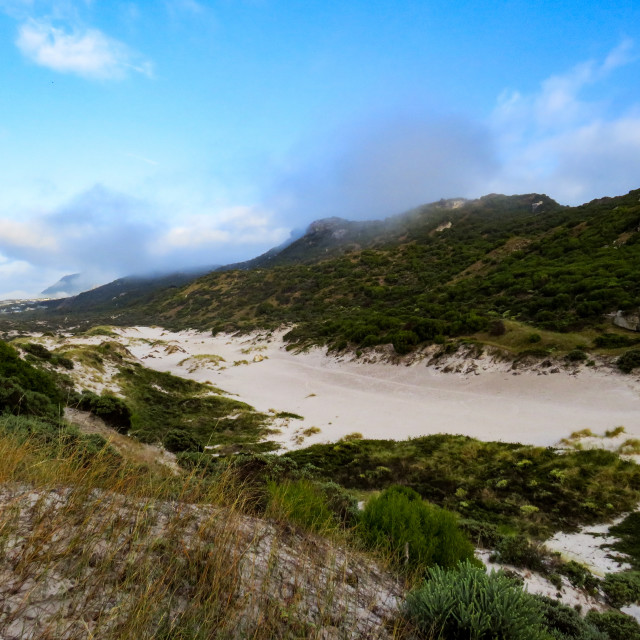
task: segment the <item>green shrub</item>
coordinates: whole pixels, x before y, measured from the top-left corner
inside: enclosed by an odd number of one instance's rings
[[[0,340],[0,378],[8,379],[14,384],[26,391],[31,391],[46,396],[53,405],[61,404],[63,397],[57,379],[51,373],[39,369],[21,359],[17,351],[10,345]]]
[[[640,512],[634,511],[627,516],[623,521],[611,527],[609,532],[617,539],[611,546],[611,548],[621,553],[627,554],[630,559],[629,561],[635,569],[640,570]]]
[[[20,346],[28,353],[38,358],[43,359],[49,360],[52,358],[52,354],[47,348],[42,345],[38,343],[27,343]]]
[[[49,397],[36,391],[26,390],[23,388],[12,379],[0,377],[0,412],[7,411],[16,415],[55,416],[56,412],[56,408],[52,403]]]
[[[640,602],[640,572],[630,571],[613,574],[607,574],[602,583],[602,588],[606,596],[607,600],[611,606],[618,608],[633,603]]]
[[[163,440],[163,444],[166,449],[174,453],[189,452],[199,452],[202,448],[197,439],[189,432],[183,429],[176,428],[168,431]]]
[[[74,367],[74,362],[70,358],[57,354],[53,354],[51,359],[51,363],[55,366],[61,366],[68,370],[72,370]]]
[[[268,502],[267,515],[299,524],[309,530],[322,533],[335,529],[337,525],[336,520],[327,502],[327,498],[321,488],[316,483],[302,478],[301,480],[286,480],[280,483],[272,481],[267,482]]]
[[[572,585],[578,588],[584,589],[591,593],[595,593],[600,581],[584,566],[574,561],[570,561],[565,563],[564,563],[559,567],[558,571],[567,577]]]
[[[630,374],[635,368],[640,367],[640,350],[635,349],[627,352],[618,358],[617,363],[618,368],[624,373]]]
[[[121,399],[111,394],[105,393],[99,396],[93,392],[87,391],[83,391],[81,395],[74,397],[74,403],[82,410],[89,411],[95,415],[103,419],[105,423],[122,433],[126,433],[131,426],[131,422],[132,412],[126,403]]]
[[[406,595],[405,615],[418,630],[421,638],[445,638],[449,640],[542,640],[549,637],[544,628],[544,619],[541,606],[535,598],[522,590],[518,585],[501,573],[487,574],[484,569],[465,562],[456,570],[447,570],[436,566],[429,570],[428,578],[422,586]]]
[[[559,640],[608,640],[607,634],[600,630],[594,625],[585,619],[574,609],[565,605],[554,599],[537,595],[534,596],[540,605],[543,614],[544,622],[551,636]]]
[[[544,571],[545,567],[545,556],[540,546],[529,541],[525,535],[516,535],[514,536],[506,536],[501,539],[497,545],[492,558],[502,563],[538,571]]]
[[[566,358],[568,361],[573,362],[585,361],[588,357],[584,351],[580,349],[573,349],[567,353]]]
[[[460,561],[473,559],[473,547],[460,527],[455,514],[424,501],[417,492],[409,488],[396,486],[385,490],[380,496],[372,498],[367,504],[361,517],[361,534],[366,544],[371,547],[382,549],[389,554],[396,565],[414,569],[422,569],[436,564],[448,568],[456,566]]]
[[[325,497],[327,505],[339,522],[348,528],[356,525],[360,518],[360,511],[358,508],[358,501],[352,494],[336,483],[332,482],[327,482],[319,485],[319,486]]]
[[[640,640],[640,624],[632,617],[617,611],[608,611],[601,613],[593,610],[588,612],[585,620],[607,635],[610,640]]]
[[[596,337],[594,341],[594,345],[599,348],[620,348],[632,346],[638,343],[639,339],[630,338],[624,335],[609,333],[605,333]]]
[[[36,442],[49,450],[51,457],[62,457],[73,456],[79,461],[88,460],[106,448],[107,442],[103,437],[97,434],[83,434],[75,427],[54,418],[44,417],[4,415],[0,417],[0,431],[16,438],[21,442]],[[107,455],[112,456],[114,460],[119,459],[119,454],[109,447]]]

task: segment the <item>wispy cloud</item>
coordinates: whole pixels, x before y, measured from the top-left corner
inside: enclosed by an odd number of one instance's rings
[[[156,161],[139,155],[131,153],[124,154],[128,157],[138,160],[150,165],[155,166],[159,165],[160,164]]]
[[[95,186],[56,210],[20,222],[0,219],[0,258],[4,255],[4,272],[31,265],[31,281],[37,282],[38,269],[44,277],[32,292],[43,289],[64,274],[77,272],[90,273],[96,282],[131,274],[223,264],[252,257],[282,242],[289,234],[289,229],[277,224],[273,212],[258,206],[213,207],[197,215],[183,216],[161,216],[159,208],[149,202],[131,197],[100,186]]]
[[[632,41],[625,39],[601,61],[592,60],[581,63],[564,73],[552,75],[541,83],[538,91],[525,95],[517,91],[505,91],[499,98],[490,122],[500,151],[502,168],[491,185],[491,190],[512,192],[543,191],[564,203],[574,204],[605,195],[615,195],[637,187],[640,173],[640,104],[617,113],[604,97],[604,92],[596,98],[590,98],[587,89],[600,86],[618,69],[637,61]]]
[[[151,63],[134,52],[123,43],[109,37],[97,29],[76,30],[69,32],[45,22],[31,19],[20,27],[16,43],[23,55],[37,64],[62,73],[72,73],[83,77],[97,79],[121,79],[131,72],[141,73],[149,76],[152,72]]]

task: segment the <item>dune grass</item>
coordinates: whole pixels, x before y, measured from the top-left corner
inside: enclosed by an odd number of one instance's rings
[[[4,577],[0,589],[0,637],[121,639],[142,638],[203,639],[216,638],[321,638],[324,627],[361,629],[354,637],[399,637],[399,626],[387,630],[376,613],[367,618],[356,614],[369,600],[373,601],[383,581],[370,590],[354,586],[371,568],[354,553],[335,548],[327,540],[309,538],[304,529],[292,532],[290,519],[281,524],[250,517],[256,511],[255,494],[229,469],[214,476],[196,471],[179,477],[126,462],[102,442],[85,438],[62,424],[57,435],[48,427],[38,432],[31,418],[12,417],[13,427],[5,425],[6,418],[0,418],[0,574]],[[279,512],[283,518],[291,515],[286,509]]]

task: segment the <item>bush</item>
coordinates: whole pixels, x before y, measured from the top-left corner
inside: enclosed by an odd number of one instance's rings
[[[566,359],[571,362],[577,362],[586,360],[588,357],[584,351],[580,349],[573,349],[566,354]]]
[[[536,595],[534,596],[539,603],[541,607],[544,619],[544,623],[548,628],[551,636],[559,640],[608,640],[607,634],[600,630],[593,624],[583,618],[576,610],[565,605],[551,598]]]
[[[586,567],[574,561],[570,561],[565,563],[564,563],[559,567],[558,571],[567,577],[572,585],[578,588],[584,589],[590,593],[596,593],[599,581]]]
[[[10,379],[16,385],[26,391],[30,391],[45,395],[54,405],[61,403],[63,397],[56,378],[48,372],[40,370],[20,358],[18,352],[10,345],[0,340],[0,378]]]
[[[27,442],[36,443],[48,449],[52,457],[73,457],[81,463],[87,463],[96,455],[104,450],[107,445],[106,440],[98,434],[83,434],[76,428],[56,419],[47,417],[21,416],[6,415],[0,417],[0,432],[14,437],[21,443]],[[110,446],[106,453],[116,462],[121,457]]]
[[[605,333],[596,337],[594,341],[594,346],[601,348],[621,348],[631,346],[638,343],[639,339],[634,339],[623,335],[610,333]]]
[[[371,547],[382,549],[389,554],[396,565],[414,569],[423,569],[435,564],[448,568],[454,567],[461,561],[474,559],[473,547],[459,526],[456,515],[446,510],[423,501],[417,492],[409,488],[396,486],[386,490],[379,496],[371,499],[367,504],[361,518],[361,534],[366,544]]]
[[[630,374],[635,368],[640,367],[640,350],[635,349],[627,352],[618,358],[617,363],[618,368],[624,373]]]
[[[601,631],[608,635],[610,640],[640,640],[640,624],[632,617],[620,612],[613,611],[609,611],[601,613],[596,611],[589,611],[586,617],[587,621]]]
[[[617,608],[640,601],[640,572],[631,571],[615,574],[607,574],[602,584],[602,588],[606,596],[607,600],[611,606]]]
[[[457,571],[434,567],[429,570],[428,578],[422,586],[408,594],[405,605],[405,616],[413,623],[424,638],[446,638],[452,640],[542,640],[550,637],[545,633],[542,607],[536,599],[522,590],[518,585],[501,573],[487,574],[484,569],[465,561]]]
[[[358,508],[358,502],[355,497],[341,486],[333,482],[327,482],[319,485],[325,497],[327,505],[339,522],[348,527],[355,526],[358,522],[360,518],[360,512]]]
[[[298,524],[309,530],[321,533],[329,531],[336,528],[337,524],[333,514],[327,503],[327,499],[321,488],[310,480],[301,479],[292,481],[288,480],[280,483],[272,481],[267,483],[267,488],[269,499],[266,515]]]
[[[490,336],[498,337],[504,335],[506,332],[506,328],[504,322],[501,320],[495,320],[491,325],[488,332]]]
[[[52,403],[49,397],[36,391],[26,390],[23,388],[12,379],[0,377],[0,412],[7,411],[16,415],[51,416],[55,416],[56,412],[56,408]]]
[[[500,540],[492,557],[501,563],[543,572],[545,568],[545,556],[540,546],[533,544],[523,535],[518,535],[514,536],[506,536]]]
[[[47,348],[42,345],[38,343],[27,343],[20,346],[28,353],[38,358],[48,360],[52,358],[52,354]]]
[[[75,397],[74,401],[80,409],[90,412],[104,420],[104,422],[121,433],[126,433],[131,426],[131,422],[132,412],[126,403],[121,399],[115,396],[108,394],[104,394],[100,396],[90,391],[83,391],[81,395]]]
[[[51,363],[55,366],[61,366],[68,370],[72,370],[74,367],[74,362],[67,357],[58,354],[54,354],[51,359]]]
[[[168,431],[164,438],[163,444],[166,449],[174,453],[189,452],[199,452],[202,448],[200,444],[192,434],[185,430],[176,428]]]

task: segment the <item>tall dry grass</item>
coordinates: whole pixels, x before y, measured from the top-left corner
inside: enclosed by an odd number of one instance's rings
[[[0,638],[73,639],[122,639],[297,638],[357,638],[396,637],[398,632],[384,622],[392,616],[398,594],[392,580],[360,556],[284,523],[267,522],[246,514],[253,512],[255,496],[228,471],[213,479],[196,472],[178,477],[126,463],[105,446],[91,457],[52,443],[0,434]]]

